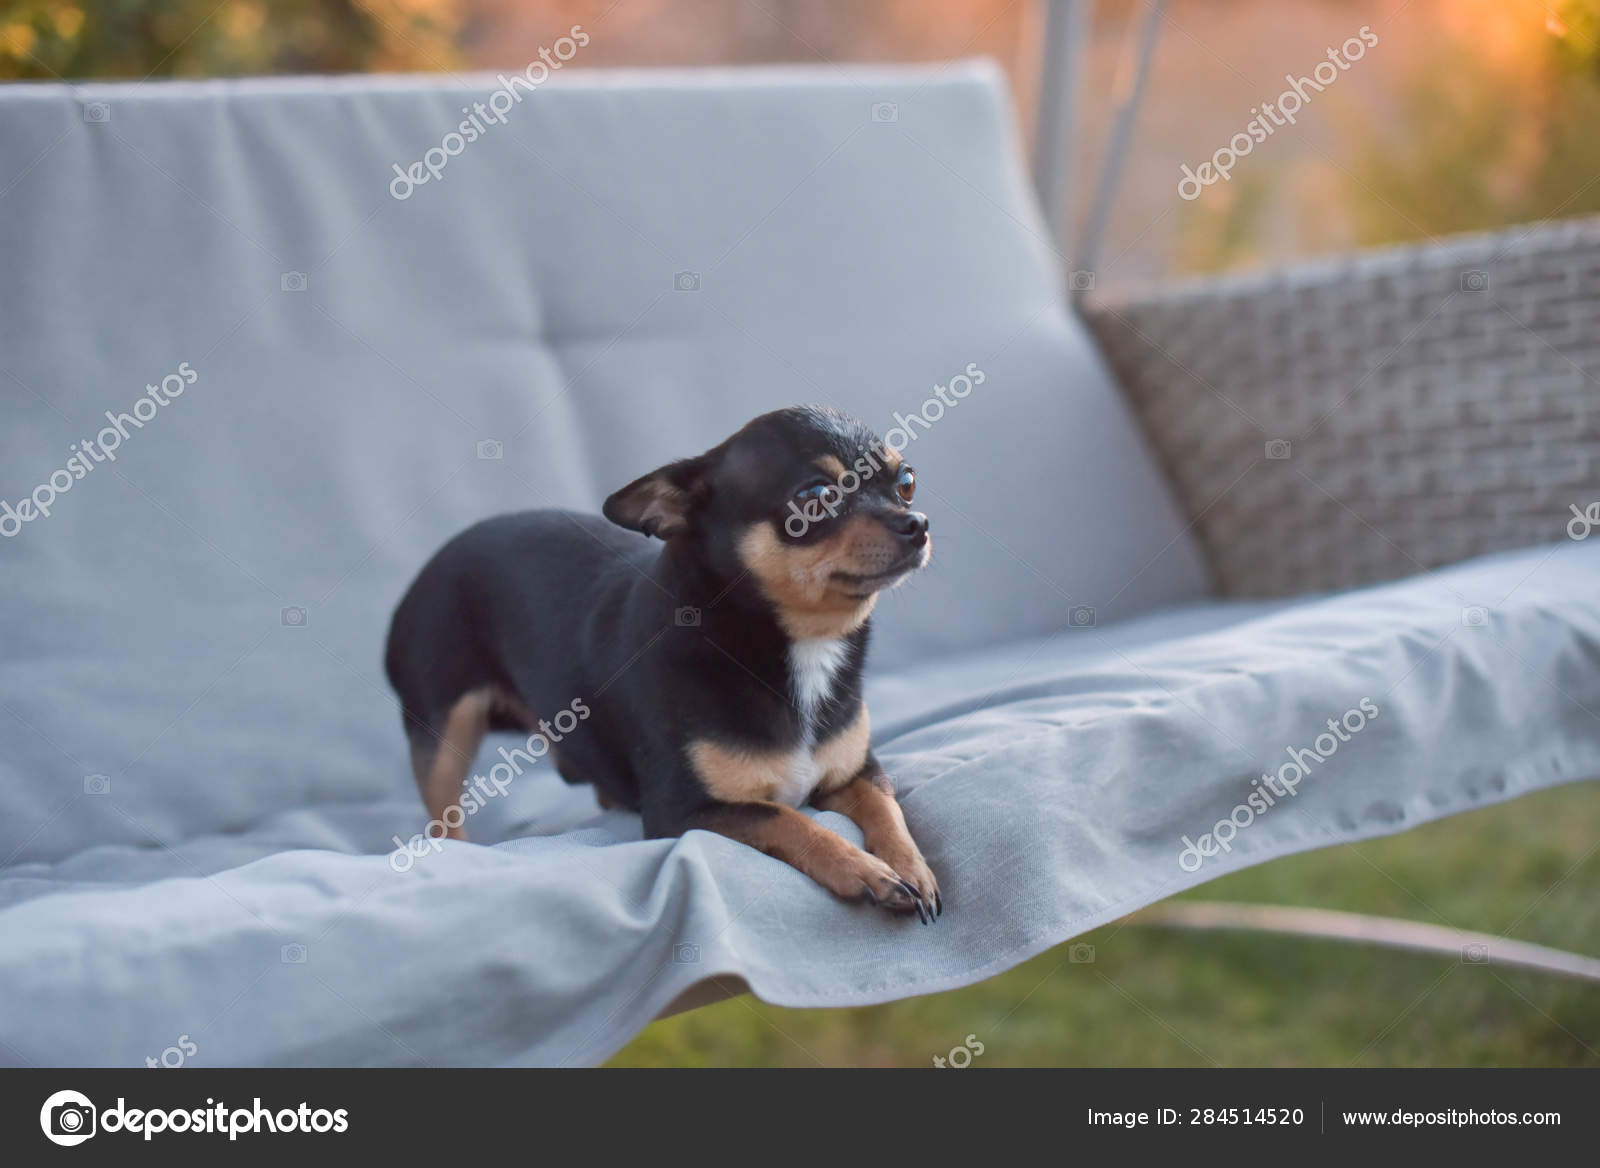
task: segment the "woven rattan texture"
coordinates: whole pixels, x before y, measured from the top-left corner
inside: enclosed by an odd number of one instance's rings
[[[1271,596],[1344,588],[1394,578],[1491,551],[1569,538],[1574,506],[1597,517],[1600,497],[1600,218],[1587,218],[1363,254],[1349,261],[1305,266],[1249,278],[1218,278],[1084,308],[1087,319],[1138,413],[1203,543],[1218,592],[1228,596]]]

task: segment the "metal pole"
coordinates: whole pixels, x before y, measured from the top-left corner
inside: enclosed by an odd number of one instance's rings
[[[1242,930],[1365,943],[1454,957],[1462,963],[1515,967],[1600,983],[1600,959],[1492,935],[1403,920],[1327,910],[1220,902],[1168,901],[1139,911],[1124,919],[1129,924],[1163,926],[1194,930]]]
[[[1094,285],[1093,277],[1110,212],[1121,179],[1134,126],[1143,98],[1151,62],[1167,5],[1167,0],[1146,0],[1131,69],[1126,59],[1118,80],[1119,102],[1081,241],[1077,251],[1077,271],[1087,274],[1087,278],[1074,277],[1071,282],[1071,293],[1075,301]]]
[[[1064,254],[1070,243],[1072,231],[1071,187],[1069,180],[1076,140],[1076,105],[1081,86],[1081,68],[1092,0],[1045,0],[1045,20],[1038,101],[1036,108],[1034,151],[1034,177],[1039,203],[1058,250]]]

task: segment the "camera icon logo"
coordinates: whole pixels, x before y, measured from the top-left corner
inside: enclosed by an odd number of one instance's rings
[[[291,606],[282,608],[280,614],[281,624],[285,627],[305,627],[307,623],[307,611],[304,607]]]
[[[1461,960],[1465,964],[1488,964],[1490,960],[1489,945],[1481,943],[1474,943],[1463,946]]]
[[[1093,606],[1081,605],[1069,609],[1069,624],[1073,627],[1096,627],[1096,610]]]
[[[83,108],[83,119],[86,123],[95,124],[105,124],[111,120],[111,108],[108,103],[101,101],[87,102]]]
[[[1289,440],[1281,439],[1273,439],[1265,442],[1265,457],[1270,460],[1286,460],[1290,458],[1292,448]]]
[[[479,441],[476,447],[478,460],[501,460],[503,456],[503,445],[499,440],[488,439]]]
[[[297,271],[290,271],[282,274],[280,278],[280,290],[287,293],[302,293],[306,291],[308,286],[308,278],[305,273]]]
[[[680,292],[698,292],[701,288],[701,275],[697,272],[684,270],[674,274],[674,290]]]
[[[870,120],[875,123],[892,123],[898,120],[898,105],[890,102],[877,102],[870,107]]]
[[[84,781],[84,793],[90,795],[108,795],[111,790],[111,776],[96,773],[85,776]]]
[[[1467,627],[1484,627],[1487,623],[1487,610],[1481,606],[1469,606],[1462,609],[1462,624]]]
[[[1095,946],[1084,943],[1078,943],[1070,946],[1068,952],[1069,963],[1082,964],[1091,964],[1095,962]]]
[[[1095,288],[1096,276],[1095,272],[1090,270],[1075,270],[1070,273],[1069,281],[1070,289],[1075,292],[1091,291]]]
[[[97,1128],[95,1107],[87,1097],[77,1091],[65,1090],[56,1092],[48,1097],[41,1108],[40,1121],[43,1132],[50,1141],[61,1146],[76,1146],[95,1135]]]
[[[698,945],[678,943],[673,946],[672,957],[674,963],[681,964],[699,964],[701,951]]]
[[[306,945],[296,943],[291,943],[281,947],[280,954],[280,961],[284,964],[306,964],[308,954]]]
[[[678,627],[699,627],[701,623],[701,611],[698,607],[687,606],[676,608],[674,616],[674,624]]]
[[[1487,273],[1480,270],[1470,270],[1462,273],[1460,277],[1460,290],[1464,292],[1480,292],[1488,290],[1490,281]]]

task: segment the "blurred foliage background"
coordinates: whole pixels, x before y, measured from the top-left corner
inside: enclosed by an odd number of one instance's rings
[[[1370,101],[1329,89],[1335,100],[1326,106],[1328,148],[1296,158],[1239,168],[1229,186],[1190,205],[1181,224],[1175,271],[1208,272],[1257,264],[1283,257],[1413,240],[1543,219],[1600,213],[1600,0],[1459,0],[1429,6],[1425,25],[1408,38],[1405,25],[1371,16],[1372,27],[1388,37],[1394,27],[1404,52],[1399,61],[1383,61],[1381,41],[1370,62],[1387,74]],[[1284,67],[1304,73],[1316,56],[1285,54]],[[1368,20],[1353,8],[1352,19]]]
[[[0,79],[94,78],[129,79],[451,69],[464,63],[455,48],[460,31],[460,10],[455,0],[223,0],[34,0],[21,0],[0,6]]]
[[[1407,238],[1411,224],[1439,234],[1549,217],[1600,212],[1600,63],[1600,0],[1568,0],[1531,7],[1503,6],[1493,13],[1492,35],[1480,38],[1478,52],[1461,51],[1469,30],[1454,29],[1409,69],[1403,81],[1398,118],[1386,124],[1364,123],[1354,139],[1357,185],[1351,196],[1362,242]],[[1543,27],[1532,15],[1545,8]]]
[[[1101,291],[1188,273],[1206,273],[1600,209],[1600,0],[1171,0],[1125,180],[1102,252]],[[271,74],[519,68],[576,22],[593,37],[573,68],[770,62],[931,61],[983,54],[999,61],[1011,78],[1019,122],[1030,133],[1044,15],[1042,0],[0,0],[0,80],[179,78]],[[1201,162],[1244,125],[1252,106],[1280,92],[1285,73],[1303,74],[1363,24],[1375,30],[1380,44],[1303,113],[1293,132],[1280,132],[1195,203],[1172,198],[1180,164]],[[1086,208],[1139,0],[1097,0],[1084,66],[1073,207]]]

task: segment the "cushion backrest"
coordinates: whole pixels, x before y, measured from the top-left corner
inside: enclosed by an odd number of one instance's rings
[[[0,436],[0,560],[8,603],[2,607],[0,853],[57,855],[76,840],[162,838],[247,824],[287,805],[372,798],[410,783],[379,661],[388,613],[417,567],[451,533],[492,512],[544,505],[593,510],[611,490],[657,464],[708,447],[756,413],[798,401],[837,404],[881,431],[905,428],[936,544],[933,566],[879,607],[874,669],[1063,628],[1083,605],[1102,623],[1203,593],[1199,556],[1140,437],[1079,323],[1062,307],[1058,271],[1019,165],[1008,100],[994,68],[982,63],[933,68],[558,73],[537,88],[493,77],[325,79],[0,88],[0,389],[7,419]],[[81,792],[80,774],[109,774],[117,810]],[[103,463],[73,445],[115,446]]]

